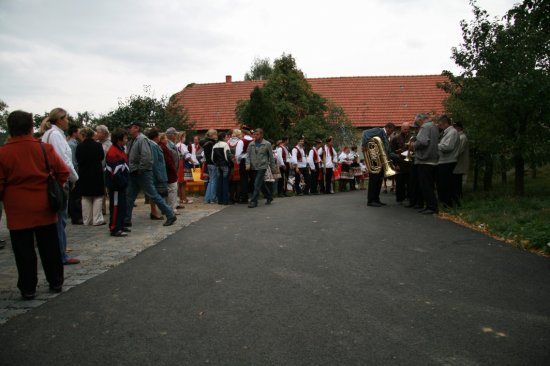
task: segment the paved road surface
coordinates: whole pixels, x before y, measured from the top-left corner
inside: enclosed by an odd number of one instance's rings
[[[424,216],[399,206],[366,208],[364,191],[324,196],[277,199],[272,205],[249,209],[244,206],[233,206],[190,225],[134,258],[11,320],[0,327],[1,365],[199,365],[203,364],[224,365],[544,365],[550,361],[550,261],[495,241],[480,234],[430,216]]]

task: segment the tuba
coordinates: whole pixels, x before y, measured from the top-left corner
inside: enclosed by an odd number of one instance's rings
[[[363,150],[365,160],[369,173],[374,174],[378,174],[383,170],[385,179],[396,175],[396,173],[392,168],[389,160],[385,151],[384,145],[380,137],[375,136],[367,142],[367,146]]]

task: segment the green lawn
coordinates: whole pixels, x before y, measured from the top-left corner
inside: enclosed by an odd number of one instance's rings
[[[500,182],[500,176],[495,175],[493,190],[488,192],[473,192],[471,181],[465,188],[464,199],[460,208],[450,209],[445,212],[456,219],[481,229],[495,236],[505,239],[509,242],[527,249],[550,254],[550,226],[550,164],[538,169],[536,179],[531,178],[530,171],[526,173],[525,182],[525,197],[514,197],[513,192],[514,185],[513,178],[513,172],[508,177],[508,182],[504,184]]]

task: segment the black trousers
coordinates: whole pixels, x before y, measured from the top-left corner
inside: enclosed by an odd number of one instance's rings
[[[47,280],[51,287],[55,287],[62,286],[64,279],[64,272],[62,256],[59,247],[59,242],[56,223],[48,225],[18,230],[10,230],[10,235],[18,273],[18,279],[17,286],[21,292],[30,293],[34,293],[38,282],[37,271],[37,258],[34,246],[34,241],[35,237],[44,272]]]
[[[246,170],[246,159],[241,159],[239,163],[239,174],[240,178],[239,185],[239,191],[240,201],[244,203],[248,203],[249,182],[249,178],[250,172]]]
[[[453,207],[453,171],[456,165],[456,161],[451,163],[441,164],[437,165],[437,178],[436,176],[437,186],[438,198],[441,203],[448,207]]]
[[[118,191],[108,190],[109,198],[109,210],[110,214],[109,229],[111,233],[115,233],[123,229],[124,220],[126,216],[127,205],[126,194],[126,189],[122,189]],[[115,192],[116,194],[116,201],[115,198]]]
[[[367,190],[368,199],[368,203],[379,202],[380,202],[380,193],[384,176],[384,172],[381,172],[377,174],[369,173],[368,192]]]
[[[418,180],[419,187],[421,191],[423,200],[425,200],[426,208],[438,212],[438,204],[437,199],[435,195],[435,183],[437,167],[436,165],[422,164],[417,164]]]
[[[307,194],[311,193],[310,192],[310,177],[309,170],[306,166],[306,168],[298,168],[298,169],[300,173],[299,174],[295,173],[295,192],[298,194],[302,193]],[[300,186],[301,176],[303,176],[305,185],[303,192]]]
[[[68,214],[70,217],[73,224],[77,223],[82,221],[82,213],[81,198],[80,187],[77,181],[76,185],[72,184],[71,189],[74,185],[74,189],[69,190],[68,205]]]
[[[409,183],[408,187],[410,204],[412,206],[420,206],[424,207],[424,202],[419,184],[418,177],[418,165],[414,164],[411,167],[409,178]]]
[[[281,166],[280,169],[281,177],[278,181],[278,195],[286,195],[287,189],[287,185],[289,173],[289,164],[285,162],[284,170]]]
[[[315,170],[310,172],[310,193],[315,194],[319,193],[319,178],[323,179],[322,178],[322,174],[321,176],[319,175],[323,173],[320,169],[320,164],[316,163],[318,164],[315,164]]]
[[[333,172],[333,168],[326,168],[325,174],[324,187],[324,192],[327,194],[331,193],[332,183]]]
[[[405,199],[409,197],[409,185],[410,175],[409,170],[405,171],[401,170],[395,177],[396,187],[396,200],[397,202],[401,202],[405,200]]]

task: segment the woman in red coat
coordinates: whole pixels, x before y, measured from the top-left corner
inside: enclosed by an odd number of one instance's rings
[[[21,111],[14,111],[8,117],[8,131],[10,138],[6,144],[0,148],[0,197],[4,203],[9,231],[18,271],[18,287],[24,299],[32,299],[36,296],[37,276],[37,260],[34,244],[35,237],[43,268],[51,291],[56,292],[61,292],[64,278],[62,256],[59,247],[59,241],[56,227],[57,213],[50,209],[47,194],[47,178],[49,173],[46,169],[44,151],[47,157],[50,170],[53,175],[60,184],[64,184],[69,175],[69,170],[50,144],[43,144],[44,152],[41,146],[41,142],[32,136],[33,122],[32,114]]]

